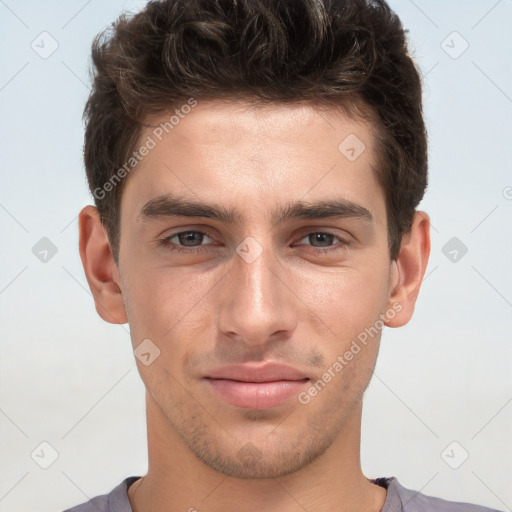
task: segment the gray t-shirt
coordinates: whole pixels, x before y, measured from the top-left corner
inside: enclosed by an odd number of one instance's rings
[[[387,496],[381,512],[501,512],[497,510],[466,503],[450,501],[425,495],[421,493],[404,488],[395,477],[372,479],[372,483],[387,489]],[[141,477],[128,477],[108,494],[96,497],[81,505],[68,509],[63,512],[133,512],[129,502],[127,493],[128,487]]]

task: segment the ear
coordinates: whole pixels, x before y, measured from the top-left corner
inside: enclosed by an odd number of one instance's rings
[[[412,316],[430,254],[430,218],[425,212],[415,211],[410,231],[403,237],[399,254],[396,260],[392,262],[390,274],[390,287],[391,293],[388,300],[388,310],[392,309],[396,314],[384,322],[387,327],[399,327],[408,323]]]
[[[89,286],[95,301],[95,307],[101,318],[107,322],[115,324],[122,324],[128,322],[121,289],[118,270],[114,261],[110,245],[104,228],[101,222],[97,208],[89,205],[82,209],[79,216],[79,244],[80,256]]]

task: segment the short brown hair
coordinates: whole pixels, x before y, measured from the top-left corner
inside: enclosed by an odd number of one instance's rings
[[[132,154],[139,140],[146,116],[186,102],[191,99],[245,99],[270,103],[307,101],[341,107],[349,111],[358,104],[371,113],[379,150],[377,176],[385,192],[387,209],[389,250],[391,259],[398,257],[402,236],[410,230],[413,215],[427,187],[427,136],[422,113],[422,96],[420,75],[408,52],[406,34],[398,17],[383,0],[153,0],[140,12],[134,15],[122,14],[112,26],[96,36],[92,45],[94,83],[84,111],[85,129],[84,158],[88,181],[117,264],[120,238],[119,207],[124,180],[105,189]]]

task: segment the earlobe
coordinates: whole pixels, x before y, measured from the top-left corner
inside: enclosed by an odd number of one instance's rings
[[[394,316],[385,321],[385,325],[389,327],[399,327],[408,323],[412,316],[421,285],[427,266],[430,253],[430,218],[425,212],[417,211],[414,216],[410,231],[403,237],[399,255],[396,261],[392,263],[393,267],[390,278],[390,287],[391,291],[388,301],[388,307],[394,310]]]
[[[97,208],[89,205],[83,208],[79,216],[79,244],[80,256],[89,286],[95,301],[96,310],[102,319],[110,323],[119,324],[128,323],[117,267],[114,261],[110,245],[104,228],[101,222]]]

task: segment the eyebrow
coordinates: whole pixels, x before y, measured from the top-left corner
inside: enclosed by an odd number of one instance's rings
[[[242,223],[243,217],[236,209],[230,209],[220,204],[199,202],[172,194],[165,195],[156,197],[150,200],[142,207],[137,219],[143,221],[165,217],[201,217],[216,220],[228,224]],[[282,206],[271,214],[273,224],[277,224],[292,220],[308,220],[330,218],[354,218],[361,219],[370,224],[374,221],[373,216],[370,211],[361,205],[345,199],[334,199],[314,202],[299,201]]]

